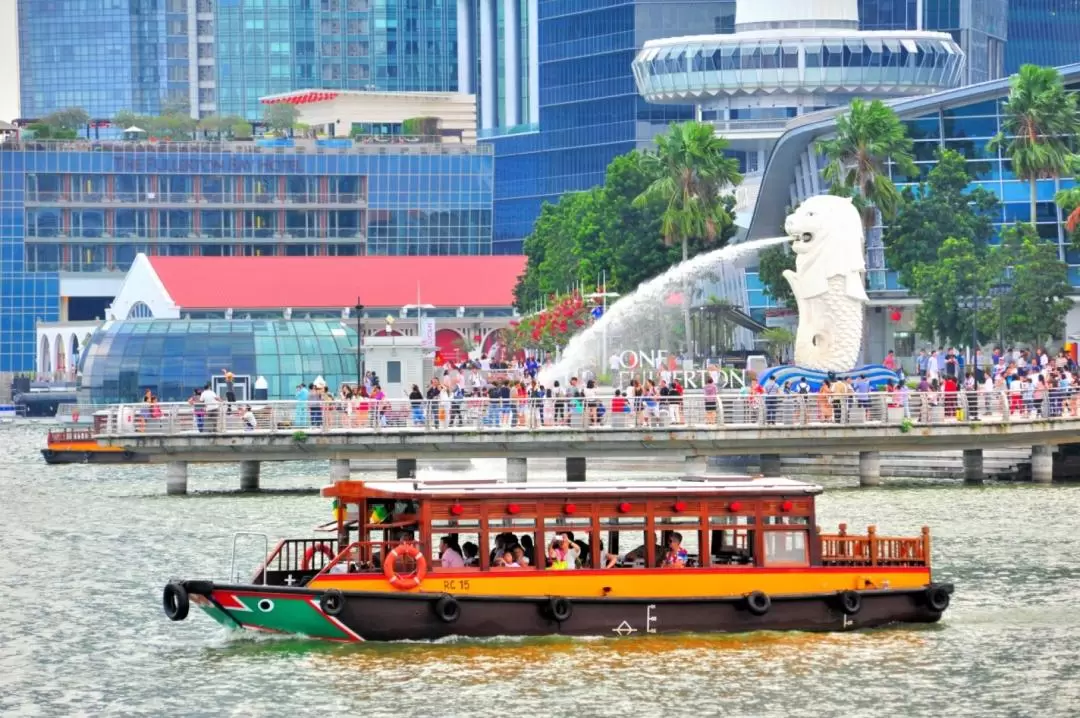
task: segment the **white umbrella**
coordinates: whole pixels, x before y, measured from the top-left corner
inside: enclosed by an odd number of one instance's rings
[[[125,133],[144,133],[145,135],[146,131],[134,125],[124,130]]]

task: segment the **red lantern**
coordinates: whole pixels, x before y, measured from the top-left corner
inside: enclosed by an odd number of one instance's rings
[[[729,504],[729,510],[732,512],[736,512],[740,511],[742,507],[740,502],[734,501]]]
[[[463,505],[458,504],[454,504],[450,509],[451,514],[455,516],[459,516],[463,513],[464,509]]]
[[[674,511],[678,512],[682,512],[686,510],[687,506],[684,501],[676,501],[673,506]]]
[[[897,322],[901,321],[902,317],[902,312],[897,309],[893,309],[890,314],[890,318],[892,322]]]
[[[622,502],[618,504],[617,508],[620,513],[628,513],[631,509],[631,504],[627,502]]]
[[[482,339],[483,338],[479,335],[474,335],[473,339],[475,343],[480,343]]]
[[[517,503],[512,503],[507,506],[507,512],[510,514],[518,514],[520,511],[520,507]]]
[[[781,505],[781,510],[784,512],[790,512],[794,507],[793,502],[789,500],[785,500]]]
[[[567,514],[572,514],[576,513],[577,508],[575,504],[569,503],[564,506],[564,512]]]

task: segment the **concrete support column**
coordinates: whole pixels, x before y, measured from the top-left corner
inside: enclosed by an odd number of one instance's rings
[[[700,476],[708,473],[707,457],[693,455],[685,456],[684,463],[684,472],[686,476]]]
[[[528,65],[529,89],[528,96],[529,106],[528,123],[539,123],[540,93],[539,64],[539,33],[538,0],[528,0],[527,10],[528,40]]]
[[[349,459],[331,459],[329,463],[330,465],[330,478],[331,482],[344,481],[349,480],[351,476],[351,467]]]
[[[1048,445],[1034,445],[1032,449],[1031,466],[1032,464],[1032,481],[1038,483],[1048,483],[1052,482],[1053,476],[1053,447]]]
[[[498,99],[498,44],[497,21],[495,0],[479,0],[480,58],[480,92],[481,96],[480,117],[480,129],[490,129],[498,126],[498,115],[497,111]]]
[[[188,473],[188,463],[184,461],[169,462],[166,466],[166,490],[168,495],[182,495],[187,493]]]
[[[859,453],[859,474],[861,486],[877,486],[881,484],[881,466],[880,453],[876,451],[864,451]]]
[[[508,457],[506,460],[506,477],[508,482],[513,483],[525,483],[527,480],[527,459],[523,457]]]
[[[963,452],[963,459],[964,475],[965,481],[972,482],[981,483],[985,477],[984,468],[983,451],[980,449],[965,449]]]
[[[761,474],[767,477],[776,477],[780,476],[782,472],[780,456],[776,454],[760,454],[760,470]]]
[[[457,33],[458,89],[460,93],[475,94],[474,72],[476,61],[474,50],[474,45],[476,33],[472,0],[457,0]]]
[[[505,107],[504,126],[514,126],[521,123],[521,93],[520,89],[521,69],[521,37],[520,0],[503,0],[504,22],[504,71]]]
[[[586,481],[586,457],[567,457],[565,461],[566,465],[567,482],[582,482]]]
[[[241,461],[240,470],[240,487],[241,491],[248,492],[258,491],[260,487],[260,474],[261,462],[249,460]]]
[[[396,475],[398,479],[412,479],[416,477],[417,461],[415,458],[400,458],[396,460]]]

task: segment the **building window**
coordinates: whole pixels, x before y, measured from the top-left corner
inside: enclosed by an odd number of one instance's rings
[[[129,310],[127,317],[129,319],[149,319],[153,318],[153,314],[150,308],[143,302],[139,301],[134,303]]]

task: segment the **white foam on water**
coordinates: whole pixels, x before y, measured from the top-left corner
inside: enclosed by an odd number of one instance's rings
[[[638,286],[636,290],[622,297],[609,307],[604,315],[584,331],[574,337],[566,347],[557,363],[541,372],[539,378],[541,384],[549,387],[554,380],[563,381],[579,372],[583,368],[595,363],[605,331],[610,335],[629,334],[637,327],[650,322],[656,309],[663,306],[671,294],[684,291],[687,284],[703,279],[726,265],[734,266],[765,248],[790,241],[790,237],[774,237],[731,245],[699,255],[670,268],[665,272]]]

